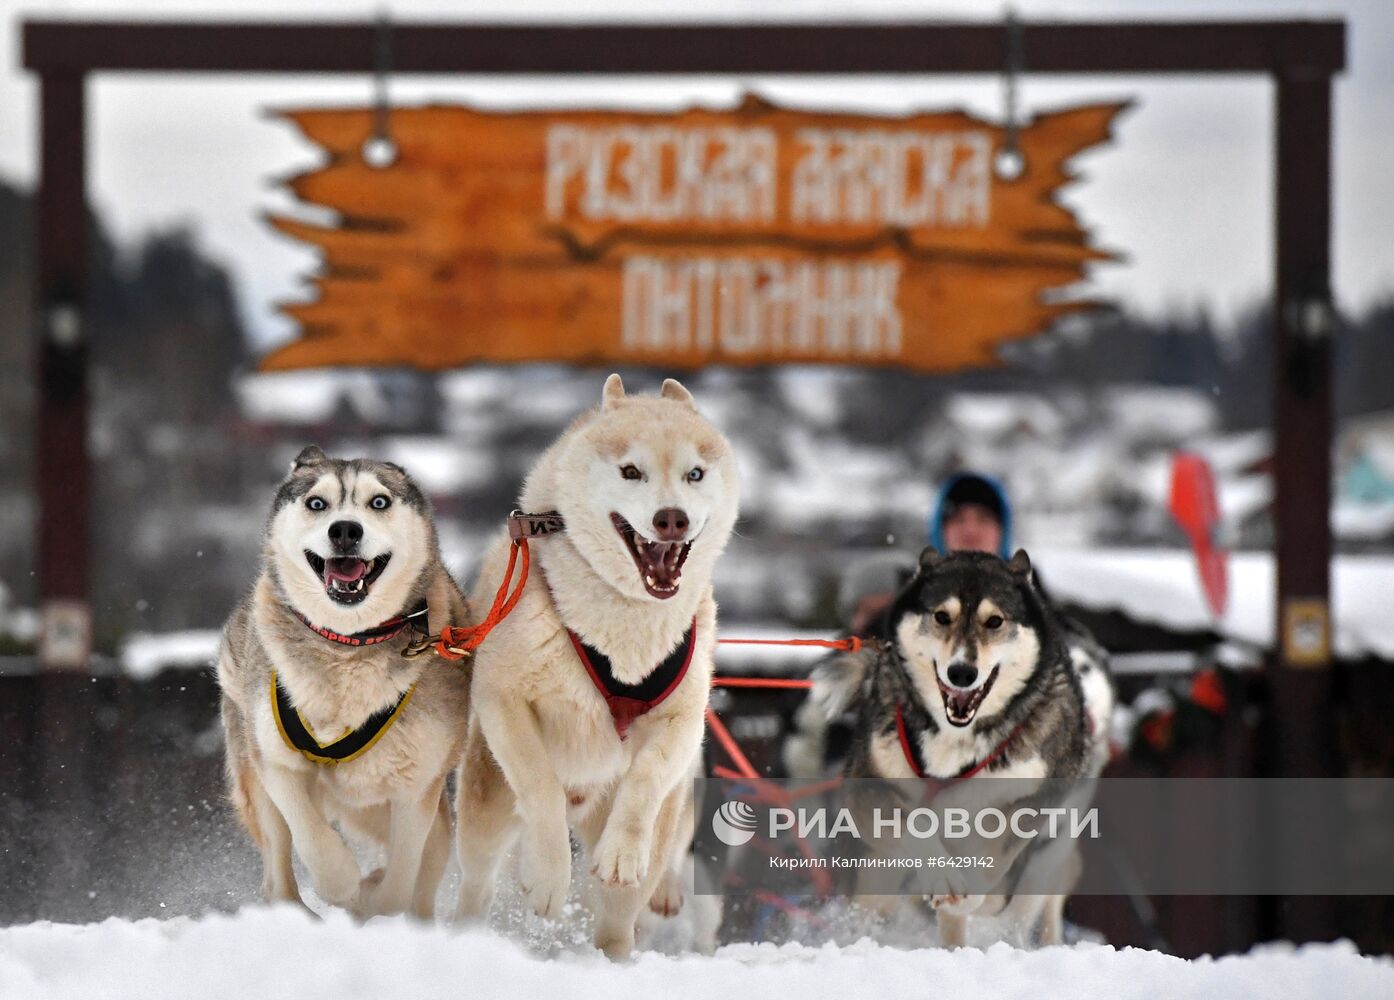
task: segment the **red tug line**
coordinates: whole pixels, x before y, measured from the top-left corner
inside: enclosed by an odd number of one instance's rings
[[[713,766],[713,777],[743,782],[751,787],[751,795],[742,797],[757,802],[786,807],[796,800],[834,789],[840,785],[841,778],[835,778],[793,789],[784,789],[759,774],[713,708],[709,704],[706,709],[706,721],[712,734],[735,766],[735,770],[721,765]],[[814,685],[811,679],[730,677],[712,677],[712,687],[755,689],[810,689]],[[815,646],[852,651],[860,650],[862,643],[858,637],[840,640],[717,640],[733,644]],[[825,896],[832,890],[832,879],[827,871],[819,868],[809,868],[807,873],[816,895]],[[755,894],[761,901],[792,913],[807,914],[787,900],[767,891]],[[814,858],[812,848],[804,838],[796,837],[796,843],[801,854],[808,859]]]
[[[764,782],[713,709],[709,705],[706,710],[707,722],[713,734],[736,766],[736,772],[718,765],[713,773],[719,777],[730,777],[759,782]],[[712,687],[768,689],[812,689],[813,683],[811,679],[783,678],[731,677],[714,676],[711,681]],[[721,644],[807,646],[858,652],[864,644],[860,638],[853,636],[844,639],[832,640],[806,639],[781,640],[743,639],[718,639]]]

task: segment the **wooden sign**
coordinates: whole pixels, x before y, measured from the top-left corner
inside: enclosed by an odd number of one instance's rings
[[[1024,171],[1007,181],[993,170],[1003,129],[959,111],[896,117],[800,112],[749,99],[734,111],[489,113],[450,105],[393,110],[389,124],[398,158],[383,169],[366,164],[362,150],[374,127],[371,109],[291,111],[284,115],[328,154],[327,164],[286,182],[301,201],[332,210],[335,226],[272,215],[275,228],[322,251],[314,301],[282,305],[303,336],[263,358],[263,370],[339,365],[402,365],[441,370],[481,361],[561,361],[682,367],[808,362],[893,366],[925,373],[996,364],[998,345],[1039,332],[1061,316],[1093,305],[1058,293],[1083,279],[1087,263],[1112,257],[1092,246],[1072,213],[1054,201],[1072,155],[1107,140],[1120,103],[1081,107],[1039,116],[1019,132]]]

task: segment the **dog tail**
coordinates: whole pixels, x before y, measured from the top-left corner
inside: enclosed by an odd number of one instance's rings
[[[791,777],[803,780],[815,780],[832,772],[829,756],[837,756],[837,730],[847,728],[838,721],[856,702],[866,678],[873,653],[864,649],[855,653],[838,653],[823,660],[810,676],[813,684],[808,697],[794,715],[792,730],[784,743],[783,754],[784,763]]]
[[[870,650],[864,648],[856,652],[839,653],[827,658],[815,668],[811,675],[813,686],[810,692],[810,700],[827,720],[835,720],[853,707],[866,679],[873,654]]]

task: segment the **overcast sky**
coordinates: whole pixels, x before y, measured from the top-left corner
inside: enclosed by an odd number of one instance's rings
[[[1103,246],[1125,253],[1127,262],[1095,268],[1092,282],[1100,294],[1155,312],[1174,306],[1208,305],[1222,318],[1270,291],[1272,264],[1272,90],[1262,79],[1030,77],[1022,83],[1025,110],[1122,97],[1139,101],[1121,122],[1117,144],[1075,161],[1085,177],[1064,196]],[[235,273],[244,320],[260,345],[290,336],[290,323],[274,313],[274,302],[305,296],[302,278],[316,266],[313,253],[269,230],[258,213],[293,204],[273,181],[315,162],[314,150],[264,112],[277,106],[366,104],[372,95],[369,77],[107,74],[89,88],[89,182],[99,210],[121,240],[183,222],[195,226],[203,249]],[[1356,311],[1394,292],[1394,0],[1017,0],[1023,18],[1345,17],[1349,26],[1348,70],[1336,84],[1334,283],[1339,306]],[[984,76],[863,79],[714,78],[582,80],[413,77],[392,80],[392,96],[404,103],[451,99],[494,108],[533,106],[677,108],[694,101],[727,106],[746,88],[794,107],[900,112],[961,106],[994,118],[1002,112],[1001,81]],[[31,185],[36,171],[36,85],[20,67],[17,24],[21,17],[272,18],[292,8],[296,18],[371,19],[377,6],[343,0],[298,0],[293,4],[235,0],[0,0],[4,65],[0,75],[0,178]],[[673,6],[675,19],[690,11],[707,20],[983,18],[999,15],[1003,5],[962,0],[847,0],[797,3],[766,0],[707,0]],[[653,19],[664,5],[650,0],[467,0],[394,0],[389,9],[401,20]]]

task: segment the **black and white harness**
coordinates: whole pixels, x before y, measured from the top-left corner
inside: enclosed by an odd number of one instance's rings
[[[367,752],[397,720],[411,699],[416,683],[407,688],[394,703],[385,706],[374,713],[357,728],[349,729],[328,742],[321,742],[296,708],[273,669],[270,684],[270,696],[273,715],[278,730],[287,746],[314,763],[330,765],[349,762]],[[296,615],[307,627],[325,639],[346,646],[361,648],[382,644],[410,629],[426,634],[428,610],[427,602],[423,599],[415,608],[361,632],[345,635],[316,625],[297,610]]]

